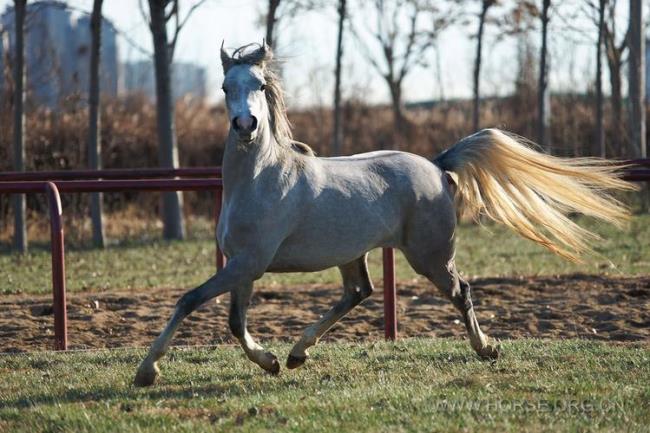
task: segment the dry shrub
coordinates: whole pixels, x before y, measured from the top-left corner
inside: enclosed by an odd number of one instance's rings
[[[407,111],[408,129],[399,136],[393,129],[392,112],[388,106],[368,106],[356,98],[343,105],[344,133],[343,154],[395,148],[431,157],[471,132],[471,101],[450,101],[428,105],[411,106]],[[27,170],[60,170],[84,168],[86,157],[87,113],[83,101],[71,98],[57,111],[28,105],[26,136]],[[155,167],[157,163],[155,105],[142,95],[132,95],[116,99],[104,100],[101,107],[102,156],[104,168],[132,168]],[[181,167],[219,165],[228,128],[227,116],[222,106],[212,106],[190,99],[182,99],[176,105],[176,126]],[[565,155],[594,155],[595,129],[592,96],[553,96],[551,132],[554,153]],[[533,94],[523,93],[506,98],[484,100],[482,108],[482,126],[503,128],[533,138],[535,134],[535,100]],[[322,108],[290,112],[296,139],[312,145],[319,155],[329,156],[333,120],[331,110]],[[133,203],[146,210],[144,214],[157,214],[158,194],[143,193],[106,194],[107,212],[126,211]],[[0,123],[10,126],[0,128],[0,170],[11,170],[11,107],[5,104],[0,110]],[[214,202],[212,193],[186,193],[186,214],[212,215]],[[87,197],[82,194],[69,194],[64,197],[66,218],[83,218],[87,208]],[[1,229],[6,228],[11,217],[8,196],[0,196]],[[32,214],[46,214],[46,206],[42,197],[31,195],[27,201]],[[608,140],[612,141],[614,132],[610,124],[606,124]],[[611,156],[624,156],[622,149],[610,149]],[[625,146],[627,136],[619,141]],[[610,117],[606,106],[606,120]]]

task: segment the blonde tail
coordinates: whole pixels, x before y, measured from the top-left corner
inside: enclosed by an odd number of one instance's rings
[[[590,242],[599,238],[595,234],[577,225],[567,215],[575,211],[620,226],[629,216],[627,207],[610,195],[607,190],[634,190],[635,186],[620,179],[616,173],[622,166],[605,160],[593,158],[558,158],[535,151],[529,141],[496,129],[484,129],[460,141],[437,157],[434,162],[442,169],[456,174],[458,186],[457,197],[459,211],[475,218],[483,214],[495,221],[506,225],[522,236],[538,243],[564,258],[578,262],[580,254],[590,250]]]

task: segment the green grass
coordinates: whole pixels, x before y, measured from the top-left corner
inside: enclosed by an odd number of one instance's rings
[[[478,276],[557,274],[576,272],[641,275],[650,273],[650,215],[634,216],[628,230],[621,230],[581,218],[580,223],[600,234],[604,240],[596,245],[597,256],[588,257],[585,264],[569,263],[500,226],[490,225],[484,227],[463,224],[458,230],[457,261],[459,268],[466,276]],[[191,238],[183,242],[167,242],[155,240],[138,241],[132,240],[108,247],[105,251],[69,245],[66,254],[67,285],[69,291],[116,289],[144,289],[160,287],[192,287],[202,282],[214,272],[214,255],[213,228],[204,223],[195,229]],[[51,289],[50,277],[51,265],[48,245],[36,245],[28,255],[10,254],[6,248],[0,255],[0,293],[49,293]],[[264,277],[262,284],[338,283],[340,279],[336,268],[322,272],[307,274],[271,274]],[[410,268],[402,256],[397,254],[397,281],[421,280]],[[381,278],[381,254],[376,250],[370,257],[370,273],[376,279]]]
[[[455,431],[647,431],[650,420],[650,348],[614,345],[576,340],[555,341],[523,340],[503,342],[502,356],[496,364],[478,360],[465,341],[411,339],[395,343],[351,344],[323,344],[313,350],[313,357],[301,370],[285,371],[274,378],[246,360],[238,347],[173,349],[162,364],[163,378],[154,388],[138,389],[131,386],[132,374],[145,352],[140,349],[70,353],[42,353],[0,356],[0,432],[153,432],[174,431],[198,433],[220,431],[364,432]],[[280,355],[288,353],[289,345],[277,343],[271,347]]]

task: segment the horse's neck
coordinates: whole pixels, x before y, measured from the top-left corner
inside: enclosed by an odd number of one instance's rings
[[[240,183],[245,184],[250,184],[263,172],[269,175],[276,173],[279,177],[285,167],[287,159],[291,155],[285,149],[276,143],[274,139],[267,130],[262,130],[258,137],[254,142],[246,145],[242,145],[238,142],[236,134],[231,132],[228,137],[226,144],[223,160],[223,177],[226,188]]]

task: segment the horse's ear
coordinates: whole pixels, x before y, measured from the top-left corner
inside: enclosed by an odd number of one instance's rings
[[[229,55],[224,47],[225,40],[223,40],[221,46],[220,53],[222,65],[224,72],[225,73],[230,67],[232,63],[232,59]]]
[[[262,52],[264,61],[270,61],[273,57],[273,53],[271,47],[267,44],[265,39],[263,37],[262,45],[261,43],[260,49]]]

